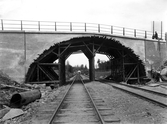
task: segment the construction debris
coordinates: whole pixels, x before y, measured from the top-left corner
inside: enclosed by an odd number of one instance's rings
[[[2,121],[3,121],[17,117],[24,114],[23,110],[19,109],[9,109],[11,110],[7,113],[5,115],[2,119]]]
[[[10,111],[10,108],[3,108],[5,109],[1,109],[0,112],[0,119],[4,117],[5,114]]]
[[[36,100],[36,99],[40,99],[41,98],[41,94],[40,90],[30,90],[32,91],[28,91],[14,94],[11,98],[10,103],[10,107],[15,108],[19,108],[23,106],[23,105],[27,105],[27,104],[32,102]]]

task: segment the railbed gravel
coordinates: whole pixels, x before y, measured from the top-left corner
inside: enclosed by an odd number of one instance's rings
[[[90,91],[95,93],[99,97],[104,100],[106,106],[110,108],[111,108],[112,112],[114,116],[120,119],[120,124],[167,124],[167,108],[163,108],[147,101],[145,100],[129,94],[125,92],[115,89],[107,84],[102,83],[95,81],[94,81],[90,83],[86,83],[86,85]],[[53,90],[43,90],[42,93],[42,98],[22,108],[22,109],[27,112],[23,115],[19,117],[9,120],[8,120],[3,124],[45,124],[49,121],[47,120],[51,117],[44,115],[43,113],[50,111],[50,106],[55,103],[60,95],[64,93],[69,86],[68,84],[67,86],[63,86]]]
[[[115,116],[121,120],[120,124],[167,124],[167,108],[163,108],[145,100],[132,95],[114,88],[112,86],[95,81],[94,81],[90,83],[86,83],[87,88],[96,94],[105,101],[105,104],[107,104],[107,107],[111,108],[113,113],[115,114]]]

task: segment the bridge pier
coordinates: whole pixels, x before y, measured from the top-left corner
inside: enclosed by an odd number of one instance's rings
[[[89,58],[89,77],[90,81],[94,81],[95,79],[95,74],[94,61],[94,56],[93,56]]]
[[[65,68],[65,58],[66,57],[62,56],[60,57],[59,58],[59,82],[60,86],[65,84],[66,82]]]

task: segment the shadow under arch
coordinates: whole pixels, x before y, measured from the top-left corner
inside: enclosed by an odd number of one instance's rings
[[[57,59],[62,58],[67,59],[72,53],[77,51],[80,50],[85,54],[87,58],[91,58],[96,53],[101,53],[107,55],[111,62],[111,75],[107,78],[117,81],[134,82],[134,81],[138,82],[138,83],[142,81],[146,75],[145,68],[143,63],[140,59],[138,55],[136,55],[132,49],[123,45],[118,41],[113,38],[109,38],[100,36],[87,36],[83,37],[77,37],[69,39],[70,40],[60,42],[52,46],[48,49],[43,51],[43,53],[36,59],[34,61],[29,67],[26,76],[26,82],[32,83],[37,82],[41,82],[45,81],[46,82],[59,81],[60,77],[59,72],[61,71],[59,68],[59,64],[55,63],[54,63]]]

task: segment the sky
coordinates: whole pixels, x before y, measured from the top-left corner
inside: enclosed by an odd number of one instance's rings
[[[53,21],[74,22],[80,22],[95,23],[111,25],[116,26],[125,27],[150,31],[152,30],[152,22],[155,21],[156,23],[156,30],[160,30],[159,25],[161,20],[163,23],[163,32],[167,32],[167,0],[0,0],[0,19],[24,20],[49,21]],[[74,59],[71,59],[70,62],[72,65],[76,65]],[[107,58],[101,57],[104,61]],[[83,58],[84,62],[88,60]]]

